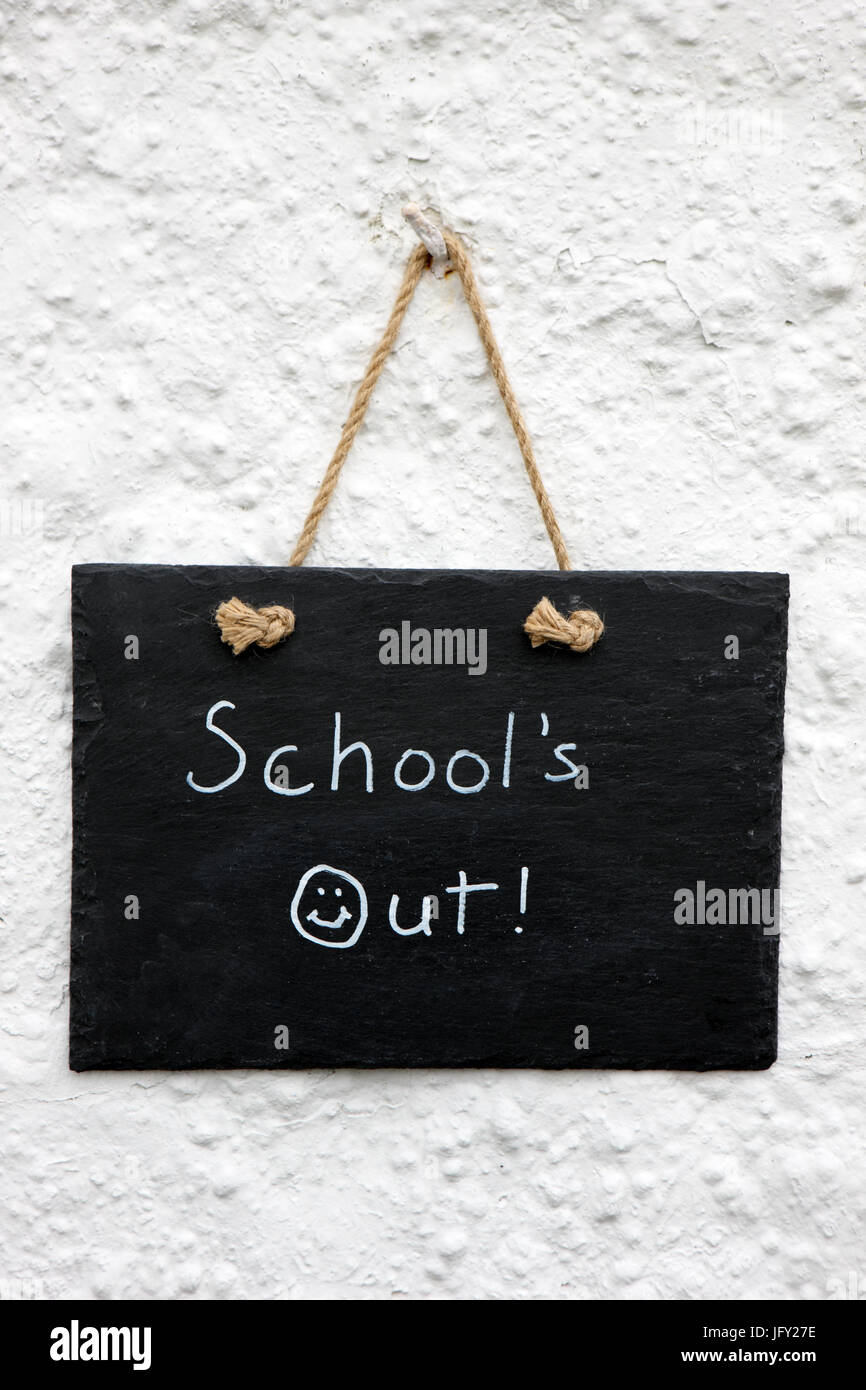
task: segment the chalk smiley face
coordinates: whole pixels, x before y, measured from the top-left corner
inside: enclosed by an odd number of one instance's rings
[[[318,864],[306,871],[300,880],[291,904],[290,913],[293,924],[300,934],[310,941],[332,948],[345,948],[353,946],[361,935],[367,920],[367,900],[363,885],[354,876],[325,864]]]

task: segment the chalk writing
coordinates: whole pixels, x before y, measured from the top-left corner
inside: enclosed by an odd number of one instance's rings
[[[448,758],[444,773],[445,783],[451,791],[461,796],[478,794],[494,783],[508,791],[512,782],[512,765],[517,723],[515,712],[511,710],[505,718],[500,772],[494,779],[491,759],[474,750],[460,747]],[[371,744],[359,739],[350,742],[345,739],[342,712],[334,711],[333,718],[330,790],[337,793],[344,784],[344,773],[349,785],[355,786],[360,772],[365,792],[373,794],[377,762],[381,765],[382,753],[375,754]],[[196,781],[193,771],[187,772],[186,783],[196,792],[207,794],[222,792],[240,780],[246,769],[247,759],[245,749],[215,718],[222,710],[235,710],[236,706],[229,700],[218,700],[208,710],[204,726],[233,750],[237,760],[233,771],[212,786]],[[437,764],[432,754],[424,748],[409,747],[400,752],[391,769],[394,784],[399,790],[411,793],[423,792],[437,777]],[[292,786],[289,764],[276,761],[288,754],[296,754],[302,763],[303,754],[295,743],[280,744],[267,757],[263,771],[264,786],[272,793],[285,797],[304,796],[314,791],[316,784],[312,779]],[[577,742],[558,743],[552,755],[565,771],[539,771],[549,783],[570,783],[581,791],[589,788],[589,767],[569,756],[577,751]],[[545,736],[548,728],[547,715],[541,714]]]
[[[303,937],[320,945],[342,948],[352,947],[358,940],[367,922],[367,895],[364,886],[355,876],[325,864],[317,864],[302,875],[291,903],[290,914],[293,924]],[[438,900],[434,894],[423,895],[420,921],[410,927],[402,927],[398,921],[400,895],[391,894],[388,911],[388,923],[398,936],[432,935],[430,920],[438,916]],[[469,882],[465,869],[458,870],[458,883],[445,888],[446,893],[456,895],[458,907],[456,922],[457,934],[463,936],[466,930],[467,900],[470,893],[498,891],[500,884],[493,882]],[[526,913],[529,867],[521,866],[519,912]]]

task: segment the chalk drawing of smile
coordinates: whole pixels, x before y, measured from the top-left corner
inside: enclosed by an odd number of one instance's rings
[[[364,928],[367,918],[367,900],[363,885],[352,875],[324,864],[319,864],[308,870],[299,881],[290,909],[291,921],[300,934],[310,941],[332,948],[347,948],[355,944]]]
[[[337,929],[342,925],[343,921],[351,919],[351,914],[346,907],[342,905],[336,920],[323,920],[319,915],[317,909],[307,913],[307,920],[319,926],[328,928]],[[341,890],[337,889],[338,894]]]

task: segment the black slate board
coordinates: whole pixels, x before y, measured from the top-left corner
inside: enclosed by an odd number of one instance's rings
[[[779,574],[395,571],[82,564],[73,569],[74,697],[74,816],[70,1060],[76,1070],[115,1068],[461,1066],[675,1068],[763,1068],[775,1059],[778,924],[680,925],[674,917],[676,891],[778,887],[788,580]],[[485,629],[487,670],[454,664],[382,665],[380,631]],[[297,631],[279,647],[232,656],[211,620],[216,605],[235,594],[255,605],[282,603],[297,612]],[[587,655],[529,644],[522,623],[543,593],[564,609],[596,607],[608,626],[602,641]],[[461,749],[485,759],[490,779],[477,793],[456,792],[446,783],[447,762]],[[405,749],[425,750],[436,764],[434,780],[416,792],[395,785],[394,766]],[[366,791],[366,755],[350,753],[332,790],[335,710],[341,713],[341,744],[366,741],[373,757],[373,792]],[[388,922],[393,894],[401,927],[418,924],[425,894],[438,900],[428,933],[399,936]],[[275,777],[313,790],[293,797],[268,789],[263,774],[270,753],[287,744],[298,748],[271,760]],[[205,721],[219,701],[213,722],[245,750],[244,773],[220,792],[195,791],[230,778],[240,757]],[[467,785],[484,775],[481,762],[461,757],[451,780]],[[470,882],[500,885],[465,894],[463,932],[458,929],[460,870]],[[545,777],[569,772],[569,761],[588,768],[588,788]],[[430,763],[409,758],[400,772],[406,782],[422,781]],[[313,875],[291,912],[303,876],[319,864],[342,872]],[[359,935],[359,883],[366,894],[367,918]]]

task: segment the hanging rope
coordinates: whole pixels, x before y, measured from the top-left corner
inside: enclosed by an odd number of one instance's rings
[[[372,356],[364,377],[357,391],[334,454],[327,468],[290,560],[292,566],[301,566],[312,545],[320,520],[332,496],[342,468],[363,421],[371,397],[389,355],[397,339],[403,319],[418,283],[432,256],[422,244],[411,254],[385,331]],[[490,368],[518,442],[526,470],[560,569],[571,569],[568,552],[559,525],[539,471],[526,425],[512,388],[465,249],[451,231],[440,229],[450,262],[460,279],[466,300],[475,320]]]
[[[355,395],[336,448],[326,470],[289,562],[292,567],[302,565],[315,539],[321,518],[331,499],[344,464],[362,424],[373,392],[397,338],[406,312],[421,278],[429,265],[440,278],[449,266],[457,273],[508,416],[560,570],[570,570],[570,560],[559,524],[539,471],[529,434],[510,382],[465,247],[451,231],[434,227],[413,204],[403,211],[425,242],[410,254],[388,322]],[[253,642],[270,647],[294,630],[294,616],[289,609],[271,608],[256,610],[235,598],[219,606],[214,617],[222,630],[222,640],[230,644],[236,655]],[[575,651],[586,651],[604,632],[602,620],[592,610],[578,610],[565,619],[545,597],[524,624],[534,647],[545,642],[560,642]],[[442,257],[443,244],[448,260]]]

